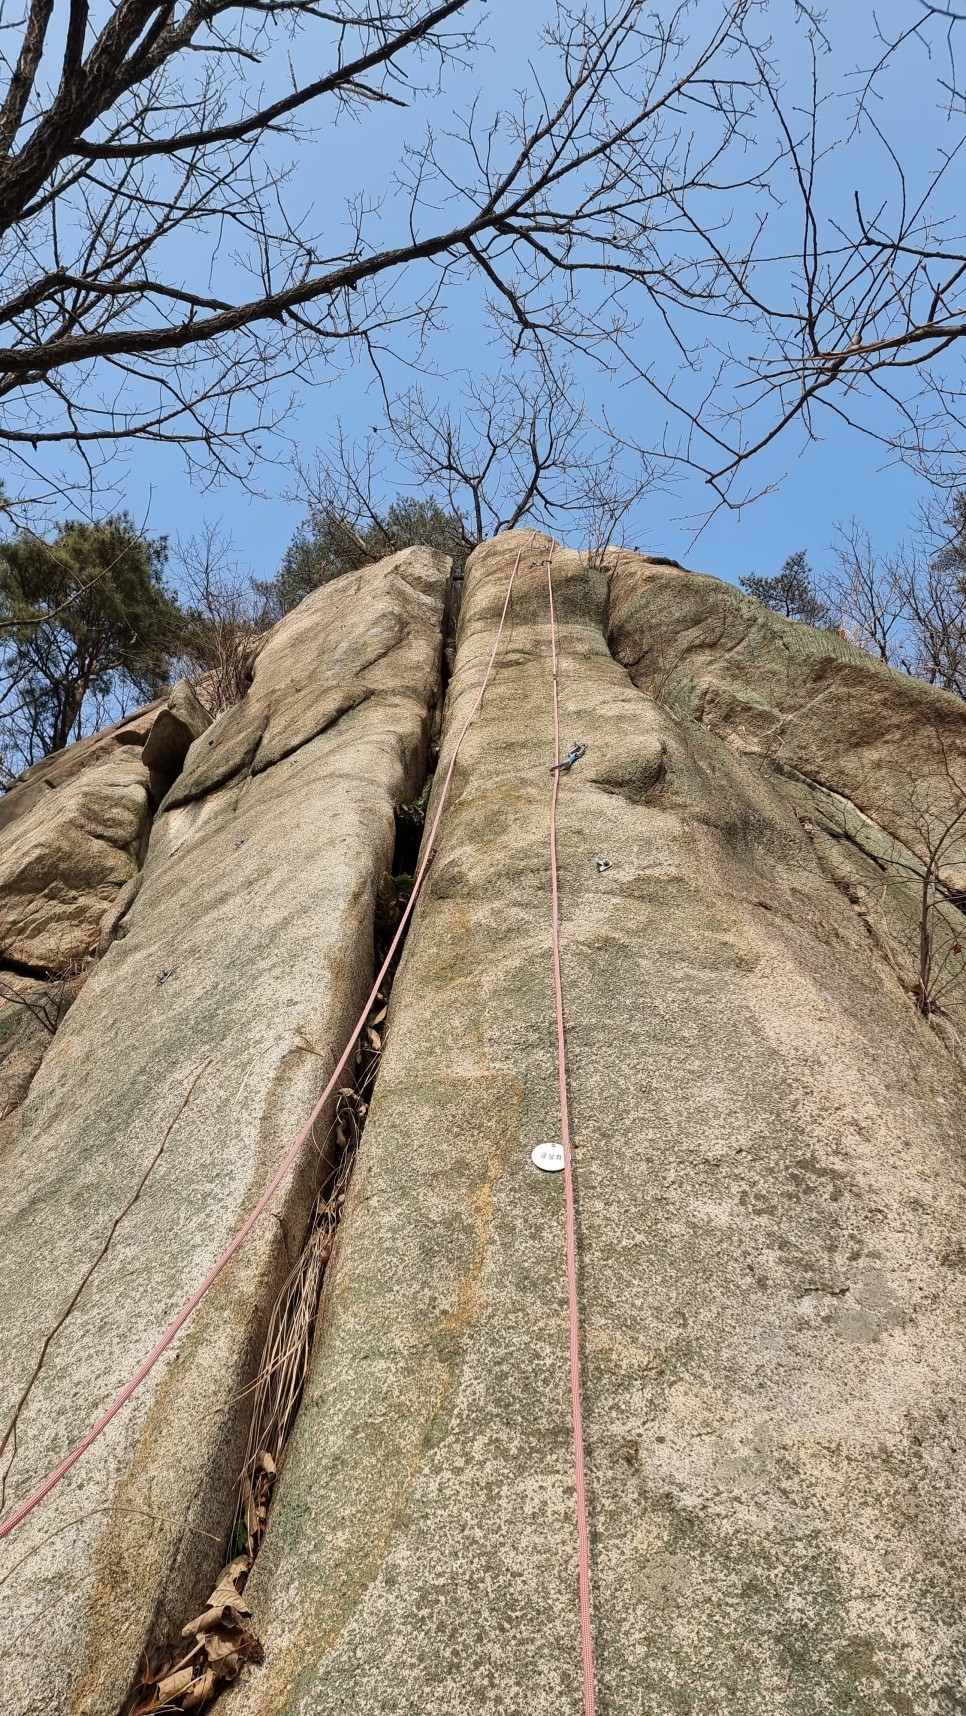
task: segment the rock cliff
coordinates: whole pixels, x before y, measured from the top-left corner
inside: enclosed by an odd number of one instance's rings
[[[721,582],[628,553],[581,558],[528,531],[487,543],[469,561],[454,664],[439,725],[448,563],[413,549],[314,594],[268,637],[246,697],[211,725],[156,707],[0,800],[8,1114],[0,1148],[0,1431],[6,1516],[86,1430],[231,1238],[308,1114],[353,1026],[409,882],[420,796],[438,757],[428,817],[481,683],[512,570],[520,566],[490,686],[462,745],[390,997],[366,1027],[379,1075],[352,1111],[364,1128],[323,1284],[309,1372],[265,1521],[237,1508],[253,1395],[272,1311],[346,1130],[330,1108],[266,1217],[130,1403],[51,1495],[0,1546],[0,1709],[14,1716],[119,1716],[133,1709],[190,1708],[217,1685],[225,1716],[554,1715],[581,1707],[562,1183],[531,1164],[533,1146],[559,1137],[549,906],[550,670],[546,561],[552,551],[564,739],[587,748],[561,781],[558,815],[567,1060],[577,1179],[582,1354],[598,1707],[602,1715],[949,1716],[966,1707],[963,1370],[966,1357],[966,1065],[961,1048],[966,888],[966,708],[830,636],[777,618]],[[46,1024],[28,1011],[70,935],[73,986]],[[239,1590],[193,1628],[226,1562]],[[204,1638],[238,1644],[222,1679]]]

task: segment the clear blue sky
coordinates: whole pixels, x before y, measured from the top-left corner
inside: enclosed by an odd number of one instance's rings
[[[649,551],[662,552],[731,580],[750,570],[774,573],[789,553],[803,548],[817,567],[823,562],[836,523],[857,517],[885,549],[903,536],[925,491],[913,474],[887,460],[874,443],[826,418],[825,440],[801,448],[790,436],[754,474],[761,482],[779,482],[778,490],[737,515],[719,511],[694,542],[708,495],[698,479],[685,480],[670,492],[656,492],[641,508],[627,539]],[[257,577],[271,576],[301,516],[301,506],[285,495],[293,480],[292,468],[267,466],[260,476],[265,495],[255,498],[232,486],[201,492],[190,485],[176,452],[148,447],[131,455],[121,497],[130,511],[154,533],[188,534],[209,522],[232,536],[242,561]],[[385,183],[385,165],[412,119],[382,108],[364,124],[350,122],[332,135],[331,148],[311,149],[301,168],[300,189],[333,225],[341,219],[342,199],[351,191]],[[520,44],[533,45],[547,9],[542,0],[514,0],[513,8],[481,6],[492,47],[432,105],[433,122],[443,128],[449,106],[463,104],[475,88],[494,106],[504,91],[528,80]],[[888,87],[879,117],[901,139],[904,163],[912,177],[927,170],[943,132],[929,118],[934,104],[933,74],[924,57],[905,61],[905,81]],[[359,372],[302,393],[291,427],[302,455],[325,441],[337,416],[355,433],[378,421],[381,411],[366,374]],[[834,84],[854,63],[868,62],[874,15],[886,26],[908,22],[917,0],[835,0],[833,59],[824,70]],[[475,299],[458,308],[434,353],[439,376],[491,362]],[[657,438],[659,403],[653,396],[596,382],[596,399],[629,431],[643,423],[642,439]],[[777,50],[793,83],[800,71],[801,31],[793,0],[772,0]],[[720,12],[720,0],[697,0],[696,20]],[[849,196],[850,157],[838,162],[842,193]],[[851,157],[858,176],[869,167],[861,141]],[[962,177],[948,189],[952,203],[966,204]],[[908,86],[910,67],[922,81],[920,89]]]

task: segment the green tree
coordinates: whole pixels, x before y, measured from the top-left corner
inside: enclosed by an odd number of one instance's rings
[[[835,629],[835,621],[828,607],[817,590],[805,551],[799,551],[788,557],[777,576],[769,578],[756,574],[749,574],[739,580],[742,589],[765,606],[794,620],[798,620],[817,628]]]
[[[254,582],[273,620],[281,617],[321,585],[408,546],[423,545],[444,551],[459,567],[474,544],[460,515],[446,509],[432,496],[425,500],[399,494],[382,514],[368,509],[357,515],[350,509],[325,501],[311,507],[307,518],[292,539],[275,580]]]
[[[27,764],[60,749],[83,732],[88,704],[122,703],[133,694],[142,699],[157,695],[167,682],[170,657],[176,647],[183,616],[161,580],[167,553],[166,540],[145,538],[125,513],[99,523],[64,522],[49,541],[24,531],[0,546],[0,644],[2,667],[0,711],[7,757]]]

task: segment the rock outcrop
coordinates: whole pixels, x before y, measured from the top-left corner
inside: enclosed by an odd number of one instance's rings
[[[312,596],[260,653],[250,700],[287,739],[256,774],[242,760],[233,710],[195,741],[186,766],[193,789],[158,817],[125,933],[96,967],[49,1048],[1,1162],[0,1283],[3,1509],[6,1513],[80,1435],[130,1373],[234,1232],[306,1116],[365,996],[372,968],[375,897],[394,850],[394,808],[421,787],[438,687],[447,561],[416,548]],[[150,1651],[172,1639],[223,1560],[246,1432],[249,1388],[271,1302],[299,1247],[326,1153],[329,1116],[323,1116],[310,1149],[245,1251],[223,1276],[189,1329],[96,1449],[0,1551],[0,1710],[20,1716],[118,1712]],[[331,713],[333,677],[354,688],[341,719]],[[315,689],[328,714],[323,721],[303,717]]]
[[[105,915],[138,875],[145,853],[153,810],[180,771],[191,743],[211,725],[211,719],[189,684],[181,680],[165,700],[152,704],[104,733],[75,744],[34,766],[0,802],[0,964],[60,975],[75,971],[95,951]]]
[[[129,748],[141,751],[165,702],[159,699],[105,730],[75,743],[31,766],[9,792],[0,797],[0,834],[39,803],[49,799],[48,795],[76,778],[79,774]]]
[[[588,746],[561,789],[560,834],[569,1068],[577,1160],[600,1708],[610,1711],[716,1710],[734,1716],[955,1709],[961,1688],[964,1283],[963,1083],[820,864],[779,779],[635,687],[607,649],[608,581],[559,550],[554,561],[561,630],[560,692],[567,737]],[[249,1596],[267,1657],[228,1698],[233,1716],[481,1710],[555,1714],[579,1704],[561,1187],[530,1166],[530,1148],[557,1133],[548,924],[548,639],[543,541],[527,550],[499,672],[468,740],[394,993],[388,1044],[309,1388]],[[477,551],[469,570],[442,759],[479,680],[518,543],[512,537]],[[649,633],[645,588],[638,613],[640,655]]]
[[[96,945],[101,921],[117,894],[139,870],[150,826],[149,776],[137,750],[128,747],[77,774],[49,796],[45,795],[7,830],[0,846],[0,960],[42,971],[62,971],[85,959]]]
[[[837,791],[890,834],[915,845],[920,804],[935,818],[955,816],[963,795],[966,722],[962,700],[892,670],[837,635],[783,619],[726,583],[701,575],[671,571],[635,556],[615,556],[609,624],[612,650],[638,687],[648,691],[684,720],[701,725],[739,751]],[[966,865],[957,864],[966,882]]]
[[[212,718],[189,683],[182,679],[173,688],[164,706],[159,712],[150,730],[142,752],[142,763],[169,785],[181,771],[191,744],[211,726]]]
[[[951,1716],[966,1705],[963,1368],[966,1357],[966,1079],[961,1038],[966,706],[890,672],[842,641],[778,619],[715,580],[624,553],[598,563],[554,548],[563,737],[587,750],[561,782],[558,818],[569,1083],[575,1144],[598,1705],[602,1715]],[[470,558],[440,744],[444,768],[477,694],[513,565],[522,562],[491,687],[462,749],[392,994],[382,1064],[324,1291],[310,1376],[245,1599],[264,1652],[221,1697],[226,1716],[556,1715],[580,1706],[562,1183],[531,1165],[531,1149],[559,1133],[549,930],[550,671],[545,536],[503,536]],[[421,787],[438,683],[446,577],[442,558],[416,549],[311,596],[265,643],[248,696],[195,739],[154,823],[141,883],[34,1078],[16,1141],[0,1159],[0,1379],[18,1437],[5,1446],[5,1513],[103,1408],[238,1225],[306,1114],[364,998],[395,809]],[[0,1708],[21,1716],[119,1716],[143,1651],[157,1661],[200,1607],[228,1547],[250,1385],[272,1296],[301,1244],[319,1167],[306,1160],[166,1359],[88,1458],[0,1549]],[[943,970],[921,975],[924,909]]]

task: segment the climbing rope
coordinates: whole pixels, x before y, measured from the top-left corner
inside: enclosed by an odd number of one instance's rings
[[[298,1136],[240,1229],[160,1336],[154,1347],[83,1437],[22,1503],[0,1524],[0,1541],[19,1526],[95,1443],[141,1385],[265,1213],[270,1202],[300,1154],[350,1058],[400,944],[434,853],[433,842],[439,827],[462,744],[480,708],[492,674],[523,552],[521,545],[508,585],[494,643],[480,687],[451,756],[431,825],[423,843],[423,850],[405,910],[355,1027],[325,1087]]]
[[[559,705],[559,676],[556,616],[553,589],[553,545],[546,558],[551,650],[552,715],[554,750],[550,811],[551,901],[551,934],[554,978],[558,1083],[565,1197],[567,1294],[568,1300],[570,1382],[576,1489],[580,1623],[584,1716],[595,1716],[595,1683],[590,1582],[590,1544],[586,1488],[580,1360],[580,1322],[578,1287],[576,1213],[568,1096],[566,1042],[561,964],[557,834],[557,805],[561,773],[582,755],[586,747],[576,746],[568,759],[561,760]]]

